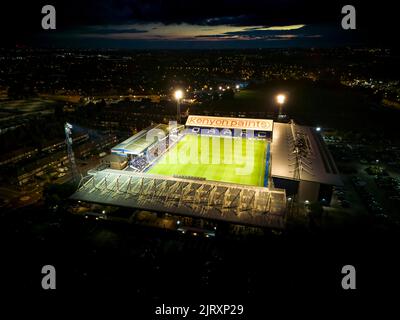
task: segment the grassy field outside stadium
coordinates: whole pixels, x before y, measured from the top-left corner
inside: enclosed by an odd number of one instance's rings
[[[209,180],[235,183],[240,184],[259,186],[264,186],[267,141],[254,139],[230,138],[202,136],[188,134],[184,137],[173,147],[157,162],[148,171],[148,173],[172,176],[177,175],[205,178]]]

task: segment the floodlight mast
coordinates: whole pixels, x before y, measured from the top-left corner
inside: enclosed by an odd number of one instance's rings
[[[278,117],[282,117],[282,106],[285,102],[286,100],[286,96],[283,94],[279,94],[276,96],[276,100],[278,104],[279,110]]]
[[[177,101],[177,123],[179,124],[181,121],[180,103],[180,101],[183,97],[183,91],[179,89],[175,91],[174,96]]]
[[[71,172],[72,178],[74,182],[78,182],[80,177],[80,175],[78,169],[76,165],[74,154],[72,147],[73,142],[72,137],[72,130],[73,126],[70,123],[66,122],[64,128],[65,129],[66,141],[68,156],[69,161],[69,165]]]

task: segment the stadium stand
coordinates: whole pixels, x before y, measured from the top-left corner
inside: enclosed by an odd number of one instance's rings
[[[133,170],[134,171],[141,172],[150,164],[145,156],[138,156],[131,160],[129,165]]]
[[[215,220],[222,220],[241,224],[281,229],[285,227],[286,217],[285,213],[286,205],[286,196],[284,190],[272,189],[211,181],[203,181],[162,176],[116,170],[108,169],[94,173],[72,196],[71,199],[104,204],[143,209],[152,211],[163,212],[187,216],[192,216]]]

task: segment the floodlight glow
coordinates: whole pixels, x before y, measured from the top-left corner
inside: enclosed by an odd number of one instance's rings
[[[317,127],[316,130],[318,132],[320,132],[321,131],[321,127]]]
[[[182,90],[176,90],[174,94],[176,100],[178,100],[182,99],[183,95],[183,94]]]
[[[279,104],[283,104],[285,102],[286,98],[286,96],[282,94],[280,94],[276,96],[277,103]]]
[[[236,88],[237,89],[241,88],[240,87],[237,83]]]

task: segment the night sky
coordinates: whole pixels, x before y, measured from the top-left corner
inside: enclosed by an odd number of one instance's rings
[[[205,48],[254,48],[299,47],[374,46],[391,47],[395,46],[398,38],[397,13],[392,2],[384,0],[373,4],[357,1],[348,2],[340,1],[305,1],[283,0],[278,1],[230,0],[221,1],[213,0],[192,1],[176,0],[171,1],[155,0],[151,1],[129,0],[72,0],[22,1],[16,0],[2,5],[1,16],[3,46],[75,47],[88,48]],[[41,9],[44,4],[53,4],[57,11],[57,30],[45,31],[41,30]],[[357,30],[341,30],[341,7],[346,4],[355,5],[357,12]]]

